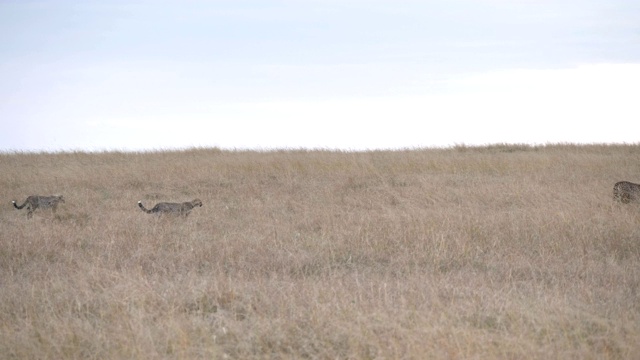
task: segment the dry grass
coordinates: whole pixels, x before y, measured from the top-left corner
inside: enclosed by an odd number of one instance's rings
[[[456,358],[461,359],[636,358],[640,352],[640,205],[613,204],[612,187],[617,180],[640,181],[640,145],[592,146],[554,145],[539,147],[497,145],[493,146],[387,152],[346,153],[322,151],[235,152],[201,149],[178,152],[120,153],[0,154],[0,226],[0,357],[9,359],[222,358]],[[160,218],[143,213],[137,206],[138,199],[151,206],[158,201],[189,201],[197,196],[205,203],[187,218]],[[36,211],[30,221],[9,202],[34,194],[64,194],[66,201],[56,212]]]

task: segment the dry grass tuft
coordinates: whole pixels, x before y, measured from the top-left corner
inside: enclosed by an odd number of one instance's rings
[[[640,145],[560,145],[536,146],[498,144],[484,147],[350,153],[323,151],[244,152],[198,149],[178,152],[118,153],[0,154],[1,241],[0,247],[0,354],[7,359],[116,358],[530,358],[635,358],[640,351],[640,205],[613,203],[611,186],[618,180],[640,181]],[[141,212],[137,200],[182,202],[200,198],[204,205],[187,218],[156,218]],[[36,211],[30,221],[9,202],[33,194],[64,194],[66,201],[56,212]]]

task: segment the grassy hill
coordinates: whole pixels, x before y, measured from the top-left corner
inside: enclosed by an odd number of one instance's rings
[[[504,358],[525,359],[572,358],[636,358],[640,352],[640,204],[614,204],[612,186],[618,180],[640,181],[640,145],[554,145],[542,146],[497,145],[483,147],[367,152],[289,151],[258,152],[205,149],[171,152],[127,153],[0,153],[0,229],[0,357],[9,359],[136,358],[355,358]],[[200,197],[204,205],[186,218],[158,217],[141,212],[136,203],[140,199],[148,208],[161,201],[184,202]],[[9,203],[33,195],[63,194],[66,200],[56,212],[36,210],[32,220]]]

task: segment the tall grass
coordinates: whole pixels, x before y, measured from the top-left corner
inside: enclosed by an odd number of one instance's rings
[[[0,153],[0,197],[5,204],[0,209],[0,357],[9,359],[220,358],[515,358],[636,358],[640,352],[640,205],[614,204],[611,187],[618,180],[640,181],[640,145],[552,145],[535,147],[503,144],[483,147],[370,152],[292,151],[254,152],[201,149],[173,152],[125,153]],[[179,202],[200,198],[205,206],[194,209],[188,218],[155,217],[141,212],[136,203]],[[9,203],[33,195],[64,194],[66,201],[55,213],[38,209],[31,220]]]

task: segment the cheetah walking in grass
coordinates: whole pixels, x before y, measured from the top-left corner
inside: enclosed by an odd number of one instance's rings
[[[27,218],[31,218],[34,211],[39,208],[44,209],[51,209],[55,213],[57,209],[58,203],[64,203],[65,201],[62,195],[52,196],[45,196],[33,195],[27,197],[26,201],[22,205],[18,205],[14,199],[12,202],[13,206],[17,209],[23,209],[26,205],[27,211]]]
[[[614,200],[627,204],[627,203],[634,202],[640,200],[640,184],[638,184],[626,181],[620,181],[615,184],[613,190],[613,194]]]
[[[174,203],[162,202],[155,205],[152,209],[148,209],[143,206],[141,199],[138,203],[138,206],[145,212],[149,214],[169,214],[186,217],[196,206],[201,207],[203,203],[198,199],[194,199],[193,201],[180,203]]]

